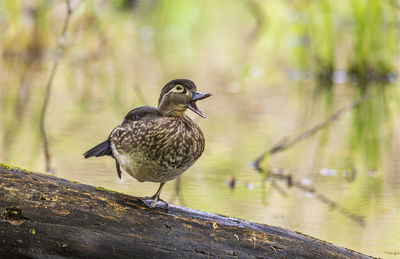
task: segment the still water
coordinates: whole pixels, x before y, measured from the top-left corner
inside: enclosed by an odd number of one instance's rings
[[[288,102],[283,92],[271,89],[258,96],[264,100],[244,105],[235,93],[230,104],[224,104],[225,100],[214,85],[214,96],[197,104],[209,116],[204,120],[188,111],[189,115],[202,127],[206,140],[206,148],[202,157],[177,181],[168,182],[160,198],[180,205],[298,231],[308,235],[371,255],[389,258],[399,251],[400,222],[398,153],[388,155],[381,170],[367,168],[355,169],[340,160],[335,164],[327,161],[321,154],[342,158],[346,156],[332,146],[321,150],[315,139],[310,139],[270,158],[269,165],[272,171],[289,174],[303,186],[315,188],[314,193],[294,187],[289,188],[286,181],[280,179],[263,181],[262,175],[248,166],[261,152],[276,143],[275,139],[301,133],[295,117],[292,123],[281,119],[282,114],[289,113]],[[82,111],[72,103],[74,99],[66,90],[54,89],[47,120],[54,174],[60,177],[137,196],[150,196],[158,189],[158,183],[140,183],[125,173],[118,179],[113,159],[106,157],[83,159],[82,153],[105,139],[129,109],[124,107],[112,108],[108,102],[96,100],[86,104],[90,107]],[[36,170],[43,171],[44,165],[40,139],[35,141],[35,131],[28,122],[20,127],[10,149],[0,151],[1,162]],[[337,138],[344,121],[332,125],[333,139]],[[209,91],[210,85],[198,79],[199,91]],[[154,105],[158,95],[153,93],[145,97]],[[272,106],[280,107],[264,113],[257,110]],[[243,94],[250,98],[254,98],[254,94]],[[323,202],[324,198],[334,203]]]

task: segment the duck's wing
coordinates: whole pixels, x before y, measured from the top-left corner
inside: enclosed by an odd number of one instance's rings
[[[116,162],[116,168],[119,178],[121,178],[121,173],[120,166],[118,160],[114,157],[111,146],[111,140],[113,133],[116,130],[114,129],[109,136],[108,139],[102,142],[89,150],[83,154],[84,158],[96,157],[103,156],[110,156],[114,158]],[[145,106],[139,107],[134,109],[127,113],[120,125],[117,127],[123,127],[123,125],[131,122],[140,120],[148,116],[160,116],[160,115],[156,108],[151,106]]]
[[[137,121],[149,116],[161,116],[161,115],[155,107],[151,106],[141,106],[143,107],[139,107],[132,110],[127,113],[120,125],[122,125],[126,123],[131,123],[129,122]]]
[[[110,134],[108,140],[110,144],[110,150],[111,148],[111,143],[113,143],[117,146],[125,146],[124,142],[130,142],[130,136],[136,133],[132,129],[132,123],[134,123],[149,117],[157,117],[161,115],[155,107],[149,106],[142,106],[144,107],[139,107],[132,110],[128,112],[120,124],[120,125],[115,128]],[[116,164],[116,168],[119,178],[121,178],[121,172],[120,165],[117,158],[113,154]]]
[[[111,145],[115,145],[115,147],[119,148],[124,147],[129,150],[131,145],[136,142],[136,138],[135,138],[139,131],[143,130],[142,125],[146,125],[155,118],[161,116],[155,107],[147,106],[142,106],[134,109],[128,112],[120,124],[116,127],[113,130],[110,134],[108,139]]]

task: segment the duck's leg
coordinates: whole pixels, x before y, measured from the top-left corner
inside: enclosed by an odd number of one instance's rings
[[[159,199],[160,195],[162,189],[165,184],[165,182],[161,182],[163,183],[160,183],[160,185],[157,191],[150,199],[152,199],[153,200],[150,206],[150,207],[154,208],[156,205]]]
[[[121,179],[121,175],[122,173],[120,169],[120,165],[117,159],[115,157],[116,167],[116,168],[119,179]]]

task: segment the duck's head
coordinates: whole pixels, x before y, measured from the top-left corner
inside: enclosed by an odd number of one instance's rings
[[[211,93],[201,93],[197,92],[196,85],[191,80],[185,79],[176,79],[169,82],[164,86],[162,90],[158,101],[158,105],[157,110],[164,116],[170,116],[183,117],[186,110],[188,108],[203,118],[207,117],[197,106],[196,102],[211,96]]]

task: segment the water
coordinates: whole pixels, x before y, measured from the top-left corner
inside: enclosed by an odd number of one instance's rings
[[[198,104],[208,115],[207,119],[194,118],[203,129],[206,139],[206,150],[197,163],[180,177],[179,198],[175,198],[173,203],[193,208],[281,227],[304,233],[367,254],[386,257],[389,253],[398,251],[400,227],[399,222],[400,209],[399,202],[398,160],[390,160],[385,163],[385,167],[376,172],[371,172],[366,169],[357,171],[353,181],[349,181],[348,172],[349,168],[344,168],[339,161],[337,167],[327,168],[323,161],[314,160],[318,147],[315,140],[306,141],[270,159],[270,166],[286,174],[291,174],[294,180],[316,189],[317,193],[310,193],[295,187],[288,188],[286,181],[275,180],[276,187],[272,186],[270,180],[262,182],[263,176],[248,166],[265,148],[272,145],[274,136],[284,136],[292,131],[293,126],[285,120],[279,127],[275,125],[269,126],[267,121],[276,123],[279,118],[278,114],[269,114],[249,115],[242,111],[213,107],[218,107],[221,96],[217,93],[211,98]],[[103,157],[84,160],[81,154],[106,138],[111,130],[125,114],[122,108],[113,112],[100,101],[90,105],[97,108],[78,112],[75,107],[68,104],[71,100],[64,91],[55,89],[53,93],[47,121],[54,172],[56,176],[137,196],[151,196],[157,189],[159,184],[149,183],[140,183],[125,173],[118,179],[113,159]],[[0,153],[3,161],[10,164],[43,171],[44,165],[40,142],[29,144],[34,135],[31,125],[25,124],[8,151],[13,155],[6,154],[5,149]],[[176,194],[176,180],[167,184],[162,194],[163,199],[170,202]],[[335,208],[318,198],[320,194],[337,204]],[[235,179],[235,188],[229,188],[229,182]],[[155,101],[152,93],[147,99]],[[252,109],[242,106],[243,111]],[[209,91],[204,86],[199,89]]]

